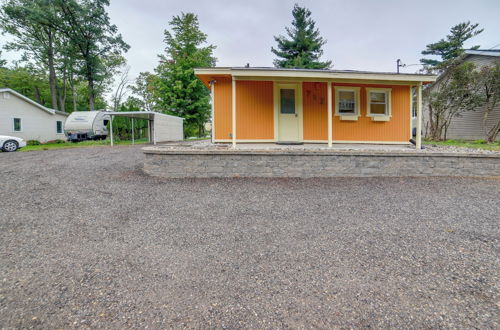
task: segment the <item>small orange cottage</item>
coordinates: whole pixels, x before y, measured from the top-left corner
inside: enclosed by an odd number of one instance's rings
[[[422,85],[435,81],[436,77],[431,75],[386,73],[350,71],[261,68],[195,68],[195,75],[212,91],[212,142],[231,142],[235,147],[237,143],[251,142],[256,143],[326,143],[330,146],[334,143],[408,144],[412,136],[412,121],[415,121],[417,149],[421,146],[421,99]],[[412,102],[416,103],[416,121],[412,113]],[[416,92],[416,102],[412,96]]]

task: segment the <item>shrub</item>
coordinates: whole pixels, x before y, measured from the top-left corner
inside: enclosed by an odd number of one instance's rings
[[[28,140],[27,143],[28,147],[29,146],[41,145],[41,142],[37,140]]]
[[[51,140],[46,142],[45,144],[63,144],[67,142],[65,140],[57,139],[55,140]]]

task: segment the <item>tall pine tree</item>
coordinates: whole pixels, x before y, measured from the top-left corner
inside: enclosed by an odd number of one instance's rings
[[[423,58],[419,61],[430,70],[445,70],[451,62],[464,53],[463,43],[481,33],[484,29],[478,29],[479,24],[472,24],[469,22],[464,22],[456,25],[451,28],[450,33],[445,39],[442,39],[437,42],[433,43],[427,45],[425,50],[420,53],[423,55],[430,55],[439,56],[441,60],[430,58]],[[475,46],[470,49],[478,49],[480,46]]]
[[[284,68],[329,69],[332,65],[332,61],[321,62],[320,58],[323,53],[322,46],[327,43],[320,35],[319,31],[316,27],[315,22],[311,17],[311,12],[306,8],[295,4],[292,13],[293,16],[292,27],[286,27],[287,37],[281,35],[274,38],[277,43],[277,49],[273,48],[270,50],[278,57],[274,62],[275,67]]]
[[[208,121],[210,114],[209,91],[194,74],[194,67],[210,67],[215,65],[216,60],[213,56],[214,45],[206,45],[207,35],[200,30],[197,16],[192,13],[183,13],[179,16],[174,16],[169,23],[172,31],[165,30],[166,54],[160,56],[160,63],[156,69],[156,78],[153,83],[157,107],[167,113],[185,118],[185,129],[186,135],[204,136],[204,124]]]

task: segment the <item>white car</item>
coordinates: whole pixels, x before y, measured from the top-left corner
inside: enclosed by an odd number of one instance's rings
[[[26,143],[23,139],[16,137],[0,135],[0,149],[5,152],[13,152],[20,148],[25,147]]]

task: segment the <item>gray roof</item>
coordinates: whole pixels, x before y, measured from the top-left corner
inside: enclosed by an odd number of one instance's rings
[[[493,56],[500,56],[500,49],[492,49],[486,50],[479,49],[475,50],[465,50],[466,57],[468,55]]]

